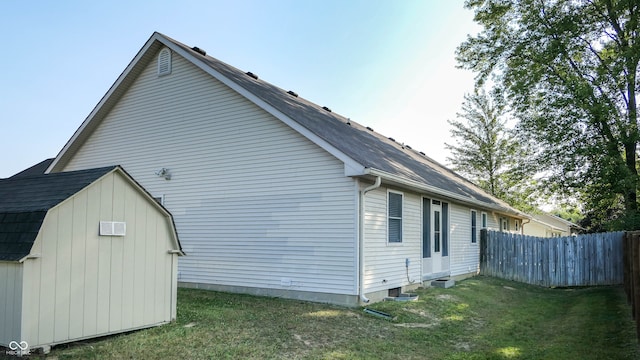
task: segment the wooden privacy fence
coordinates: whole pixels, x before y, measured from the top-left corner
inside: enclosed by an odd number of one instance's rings
[[[624,284],[623,253],[624,232],[615,232],[552,238],[542,238],[494,231],[482,230],[480,246],[480,273],[482,274],[540,286],[552,287],[609,285]]]

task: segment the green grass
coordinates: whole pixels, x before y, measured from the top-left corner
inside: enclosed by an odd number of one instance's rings
[[[388,320],[366,314],[361,310],[296,301],[180,288],[178,295],[178,320],[168,325],[87,342],[55,347],[51,354],[59,359],[103,359],[107,358],[160,359],[564,359],[639,359],[640,355],[635,329],[623,291],[620,287],[565,289],[547,289],[486,277],[478,277],[459,282],[451,289],[428,288],[419,290],[420,300],[411,302],[385,302],[374,304],[369,307],[393,315],[393,320]]]

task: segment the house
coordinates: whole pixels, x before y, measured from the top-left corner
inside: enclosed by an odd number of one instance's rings
[[[200,48],[187,46],[162,34],[154,33],[59,153],[47,170],[51,173],[96,167],[114,163],[121,164],[172,212],[187,256],[179,262],[179,286],[283,297],[348,305],[374,301],[434,279],[475,275],[479,265],[478,241],[481,225],[497,227],[500,219],[520,220],[527,216],[488,194],[419,151],[303,98],[292,90],[284,90],[265,81],[252,72],[241,71],[210,56]]]
[[[578,225],[554,215],[543,212],[531,215],[530,221],[523,226],[523,234],[526,235],[541,237],[559,237],[575,235],[584,229]]]
[[[0,182],[0,345],[7,347],[14,341],[22,347],[49,349],[52,345],[159,325],[172,321],[176,318],[177,256],[183,255],[170,214],[118,165],[77,171],[30,175],[24,172]]]

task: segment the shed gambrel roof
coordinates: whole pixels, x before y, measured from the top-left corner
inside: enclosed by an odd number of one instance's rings
[[[154,200],[152,196],[120,166],[109,166],[84,170],[40,174],[38,169],[35,175],[26,175],[21,171],[22,176],[15,176],[5,179],[0,179],[0,261],[21,261],[29,254],[47,213],[51,209],[101,178],[114,171],[120,173],[152,203],[168,217],[178,255],[184,255],[175,227],[172,217],[168,210]]]
[[[205,54],[201,50],[187,46],[162,34],[155,32],[57,156],[48,171],[60,171],[69,160],[74,152],[79,148],[142,71],[156,56],[163,47],[167,47],[242,95],[263,109],[284,122],[345,163],[345,174],[350,176],[373,177],[380,176],[385,182],[408,187],[425,193],[443,196],[462,202],[522,217],[528,217],[500,200],[488,194],[472,183],[424,154],[375,132],[371,129],[311,102],[292,92],[285,90]]]
[[[115,166],[106,167],[86,170],[46,174],[16,176],[6,179],[0,179],[0,261],[18,261],[28,255],[37,236],[47,211],[92,183],[115,168]]]

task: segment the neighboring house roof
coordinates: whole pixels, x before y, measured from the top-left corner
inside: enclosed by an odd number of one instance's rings
[[[0,261],[19,261],[29,254],[48,210],[80,191],[108,173],[117,169],[127,176],[140,189],[145,190],[119,166],[110,166],[85,170],[44,174],[17,176],[0,180]],[[178,247],[182,250],[178,239]],[[151,200],[151,195],[145,192]],[[165,212],[169,214],[167,210],[163,208]]]
[[[345,163],[345,174],[352,176],[381,176],[386,182],[414,188],[420,191],[449,197],[464,202],[523,217],[527,216],[500,200],[488,194],[472,183],[422,153],[375,132],[371,129],[302,98],[293,92],[284,90],[258,78],[254,75],[240,70],[205,54],[202,50],[190,47],[156,32],[151,37],[61,151],[47,171],[60,171],[127,89],[163,46],[167,47],[231,88],[290,126]]]
[[[28,176],[44,174],[49,166],[50,166],[54,159],[55,158],[51,158],[44,160],[18,173],[17,173],[10,177],[12,178]]]
[[[579,230],[585,230],[581,226],[555,215],[547,213],[538,213],[532,215],[532,221],[535,221],[543,225],[548,227],[552,230],[559,231],[567,231],[571,232],[572,229]]]

